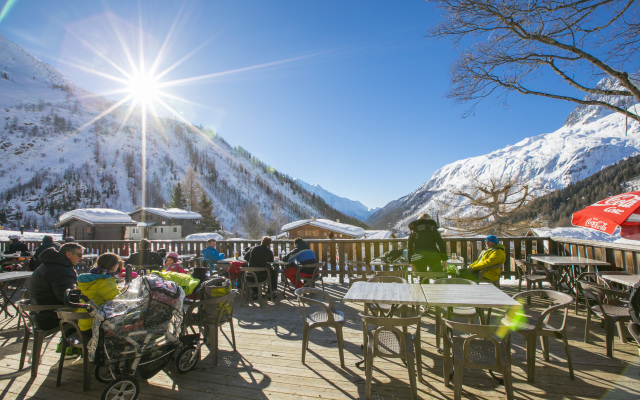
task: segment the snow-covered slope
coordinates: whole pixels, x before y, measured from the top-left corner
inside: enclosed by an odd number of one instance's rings
[[[471,212],[466,201],[452,193],[458,190],[468,193],[477,187],[477,182],[486,183],[491,179],[504,181],[509,177],[518,177],[521,183],[529,185],[534,196],[539,196],[581,180],[610,165],[628,157],[640,154],[640,129],[638,123],[625,120],[625,116],[591,107],[578,107],[563,127],[554,132],[525,139],[517,143],[481,156],[460,160],[445,166],[434,173],[432,177],[417,190],[387,205],[365,221],[374,228],[382,228],[391,225],[398,230],[406,230],[409,222],[424,212],[442,217]]]
[[[0,223],[10,226],[43,227],[52,226],[60,215],[73,209],[101,207],[130,212],[137,206],[158,207],[168,204],[174,185],[184,178],[189,167],[195,169],[195,179],[213,202],[214,212],[225,229],[244,232],[242,221],[249,204],[257,205],[268,226],[275,231],[287,221],[311,217],[349,220],[347,216],[329,207],[301,188],[289,177],[262,163],[241,147],[233,148],[218,135],[210,131],[196,129],[176,120],[150,118],[146,138],[146,163],[143,162],[140,111],[135,109],[129,117],[126,105],[100,117],[115,103],[80,89],[52,68],[29,54],[22,48],[0,35],[0,111],[5,119],[0,128]]]
[[[318,184],[310,184],[298,179],[294,179],[302,188],[322,198],[327,204],[345,214],[356,218],[362,221],[364,221],[380,208],[368,208],[363,204],[361,202],[338,196],[330,192],[323,188]]]

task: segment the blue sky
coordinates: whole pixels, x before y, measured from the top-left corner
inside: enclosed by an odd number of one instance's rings
[[[189,121],[217,130],[230,144],[242,146],[264,162],[289,175],[373,207],[380,207],[418,188],[440,167],[460,159],[481,155],[528,137],[560,129],[573,104],[513,94],[506,107],[494,98],[483,101],[473,117],[461,118],[468,105],[457,105],[445,96],[449,87],[448,67],[458,54],[451,43],[424,38],[426,31],[438,22],[438,10],[422,0],[387,1],[355,0],[306,1],[302,0],[150,1],[8,1],[0,15],[0,33],[61,71],[71,81],[98,94],[123,86],[90,71],[120,76],[116,68],[97,54],[98,50],[119,67],[130,71],[122,46],[137,52],[141,36],[147,67],[167,38],[165,56],[159,64],[160,71],[186,59],[163,77],[164,81],[210,76],[165,90],[188,101],[171,101],[171,105]]]

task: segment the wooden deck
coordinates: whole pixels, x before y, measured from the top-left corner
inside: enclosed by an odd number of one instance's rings
[[[310,398],[339,399],[364,398],[364,372],[354,365],[360,359],[362,338],[359,305],[340,301],[347,290],[347,284],[327,283],[325,288],[337,302],[337,307],[345,312],[347,321],[344,332],[346,369],[340,369],[335,333],[328,330],[312,330],[306,365],[301,364],[301,317],[292,295],[261,308],[251,304],[234,308],[238,352],[234,353],[224,336],[220,337],[220,365],[215,368],[204,346],[203,358],[194,371],[180,376],[173,366],[140,385],[141,399],[306,399]],[[640,372],[637,345],[633,342],[623,344],[616,338],[614,358],[606,358],[603,328],[593,323],[590,344],[583,343],[584,313],[576,316],[571,308],[569,321],[570,343],[575,372],[575,380],[570,380],[562,346],[558,340],[550,339],[551,349],[550,362],[544,362],[539,348],[536,363],[536,381],[534,385],[527,383],[524,344],[522,336],[514,335],[512,351],[514,394],[517,399],[631,399],[640,397]],[[17,371],[23,334],[16,329],[16,320],[0,319],[0,399],[99,399],[105,386],[93,378],[91,391],[83,393],[81,359],[69,357],[65,367],[61,386],[55,387],[58,355],[54,352],[59,337],[45,341],[43,358],[37,379],[30,380],[30,364],[22,371]],[[422,345],[424,381],[418,383],[419,398],[453,399],[453,388],[444,386],[442,376],[442,356],[435,350],[434,319],[428,316],[423,319]],[[408,399],[410,395],[407,371],[402,362],[375,359],[372,399]],[[476,399],[505,398],[503,387],[496,384],[485,371],[468,371],[464,377],[463,398]],[[505,287],[508,293],[515,294],[515,287]]]

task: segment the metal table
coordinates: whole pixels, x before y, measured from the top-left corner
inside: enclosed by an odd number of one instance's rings
[[[8,272],[0,273],[0,295],[2,300],[2,304],[0,307],[0,313],[5,312],[10,317],[14,316],[9,312],[8,307],[11,306],[18,312],[17,308],[11,299],[24,285],[26,281],[30,278],[33,272],[31,271],[14,271]],[[11,286],[13,286],[13,290],[9,290]]]
[[[575,284],[577,275],[575,271],[578,271],[578,276],[582,271],[582,267],[586,267],[588,268],[592,266],[596,268],[600,266],[610,266],[610,263],[603,261],[596,260],[584,257],[551,255],[549,254],[534,254],[529,257],[534,261],[538,261],[559,269],[559,275],[558,288],[560,288],[563,282],[568,288],[569,292],[575,295]]]

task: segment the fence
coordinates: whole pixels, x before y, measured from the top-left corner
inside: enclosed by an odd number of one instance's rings
[[[639,274],[640,242],[638,246],[552,237],[507,237],[498,239],[506,248],[507,258],[503,275],[509,277],[515,274],[513,259],[526,259],[528,255],[539,253],[548,253],[562,255],[580,255],[611,263],[614,269]],[[327,263],[323,275],[337,277],[343,282],[346,274],[345,265],[346,260],[356,260],[368,262],[393,249],[403,249],[407,247],[407,238],[394,239],[311,239],[307,240],[321,262]],[[468,262],[476,259],[484,247],[483,238],[457,237],[446,237],[444,240],[448,253],[455,253]],[[86,253],[100,254],[109,251],[122,255],[129,255],[137,251],[139,242],[129,241],[77,241],[86,248]],[[193,254],[199,257],[206,246],[205,241],[165,240],[152,241],[152,251],[162,248],[182,254]],[[217,249],[228,256],[241,255],[243,249],[259,244],[258,240],[221,240],[217,242]],[[272,244],[272,249],[275,255],[288,252],[293,248],[293,240],[275,240]],[[40,242],[26,242],[32,251],[39,247]],[[8,246],[8,242],[0,242],[0,248],[3,252]]]

